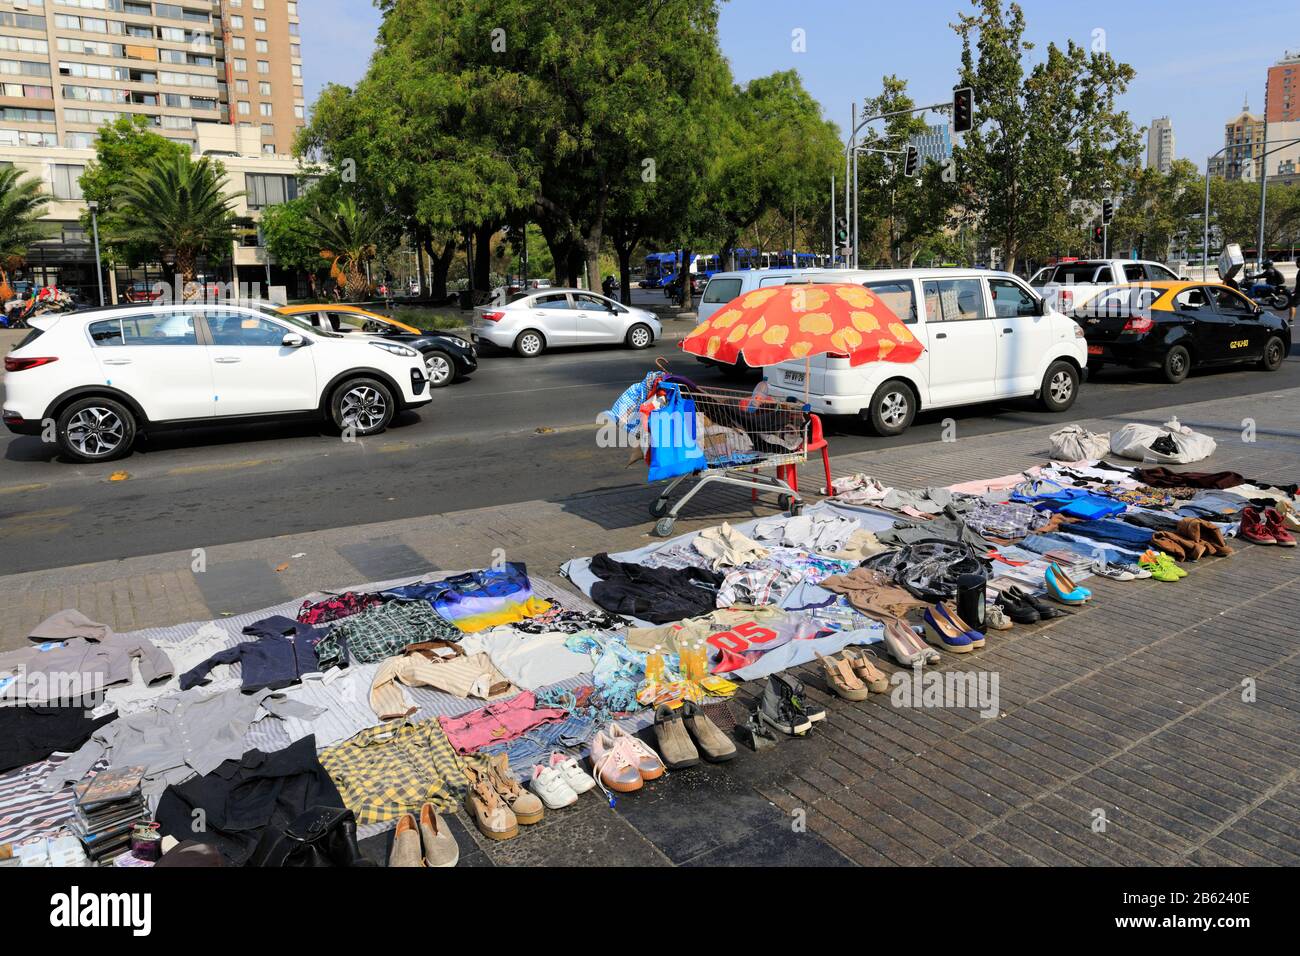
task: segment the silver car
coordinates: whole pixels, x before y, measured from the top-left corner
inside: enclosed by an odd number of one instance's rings
[[[476,308],[470,335],[476,344],[485,342],[514,351],[523,358],[535,357],[547,349],[590,344],[621,344],[634,349],[645,349],[662,337],[662,325],[653,313],[647,310],[627,306],[590,291],[577,289],[552,288],[516,294],[506,305],[490,305]]]

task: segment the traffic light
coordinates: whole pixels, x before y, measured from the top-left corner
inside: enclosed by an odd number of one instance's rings
[[[1111,199],[1103,199],[1102,206],[1102,223],[1108,225],[1113,221],[1114,205]]]
[[[1099,244],[1103,242],[1104,235],[1104,231],[1101,225],[1094,226],[1093,237],[1094,242]]]
[[[908,144],[905,149],[904,170],[904,175],[910,177],[916,176],[920,163],[920,156],[918,148],[914,145]]]
[[[835,228],[835,242],[838,247],[846,247],[849,241],[848,223],[846,217],[837,217]]]
[[[969,87],[954,88],[953,95],[953,132],[963,133],[973,129],[973,110],[974,104],[973,89]]]

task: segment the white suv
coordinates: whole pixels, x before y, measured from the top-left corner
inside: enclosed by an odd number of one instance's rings
[[[382,431],[397,413],[430,402],[422,356],[407,345],[322,331],[267,308],[205,303],[191,306],[131,307],[44,316],[31,320],[32,331],[5,359],[3,422],[11,432],[30,435],[53,434],[66,457],[82,462],[110,461],[128,453],[138,432],[174,427],[296,417],[322,417],[360,437]]]

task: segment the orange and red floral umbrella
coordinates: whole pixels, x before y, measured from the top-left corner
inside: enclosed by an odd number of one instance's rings
[[[749,366],[761,367],[818,354],[848,355],[851,366],[879,360],[901,363],[916,361],[924,346],[876,294],[860,285],[838,284],[794,284],[755,290],[734,299],[693,330],[682,343],[683,351],[733,364],[742,357]]]

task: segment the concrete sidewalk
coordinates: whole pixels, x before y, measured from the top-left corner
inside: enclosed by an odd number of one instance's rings
[[[1294,551],[1244,546],[1236,556],[1188,565],[1192,576],[1179,583],[1088,581],[1096,600],[1068,618],[990,635],[987,649],[961,659],[947,654],[941,670],[998,676],[999,717],[982,719],[975,710],[904,706],[881,694],[855,706],[831,697],[813,667],[801,669],[811,696],[831,713],[810,739],[785,741],[773,752],[678,772],[610,808],[589,800],[504,844],[490,845],[456,823],[466,863],[771,864],[1300,864],[1300,686],[1295,621],[1300,615],[1300,564]],[[433,570],[484,566],[499,548],[537,575],[558,581],[557,565],[571,557],[635,547],[649,542],[651,490],[635,466],[625,486],[588,495],[253,541],[202,550],[206,570],[194,574],[191,550],[0,577],[1,649],[20,645],[29,626],[61,607],[74,607],[121,630],[211,618],[265,607],[313,590]],[[1216,438],[1220,450],[1196,470],[1234,469],[1250,477],[1292,482],[1300,472],[1300,390],[1152,410],[1141,419],[1158,424],[1173,415]],[[835,474],[864,471],[897,486],[936,485],[1012,473],[1044,460],[1050,432],[1071,419],[988,436],[833,458]],[[770,499],[753,507],[742,492],[723,489],[700,494],[677,526],[679,531],[775,511]],[[801,471],[804,492],[821,486],[820,461]],[[1108,432],[1125,422],[1092,420],[1085,427]]]

